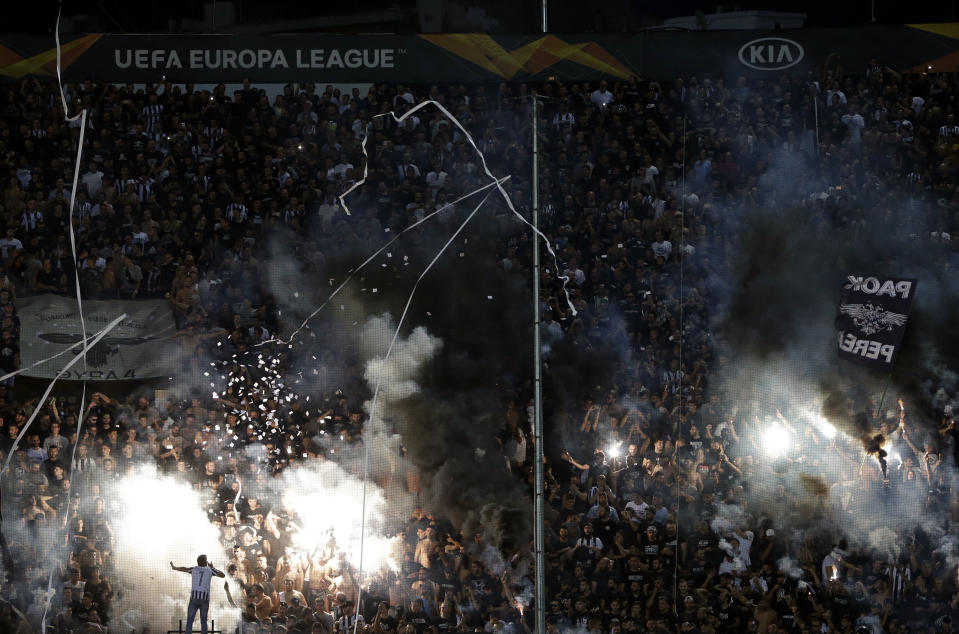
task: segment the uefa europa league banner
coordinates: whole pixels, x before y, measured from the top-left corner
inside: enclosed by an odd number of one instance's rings
[[[49,378],[59,377],[68,380],[132,380],[169,375],[180,346],[171,346],[170,338],[177,332],[169,300],[131,300],[83,301],[83,315],[88,338],[124,313],[128,316],[87,352],[85,367],[82,359],[67,370],[62,370],[72,358],[83,351],[83,336],[75,298],[47,294],[17,299],[16,303],[21,325],[20,346],[21,368],[29,368],[23,374],[28,377]],[[63,355],[34,367],[37,362],[66,351]]]
[[[65,82],[77,82],[88,79],[116,82],[159,83],[163,81],[209,83],[250,81],[262,83],[308,82],[320,85],[328,83],[398,82],[407,83],[524,81],[554,77],[561,81],[643,78],[665,81],[688,76],[734,79],[740,76],[769,78],[785,71],[801,78],[822,68],[832,53],[850,75],[862,73],[875,57],[879,64],[899,72],[954,71],[959,23],[948,23],[824,29],[672,32],[651,30],[628,34],[517,34],[445,33],[414,35],[338,35],[332,34],[244,35],[132,35],[92,34],[61,38],[61,59]],[[15,81],[25,77],[56,78],[56,52],[53,37],[0,35],[0,81]]]
[[[837,319],[839,357],[887,371],[893,368],[903,337],[917,286],[917,279],[891,278],[851,274],[843,284]]]

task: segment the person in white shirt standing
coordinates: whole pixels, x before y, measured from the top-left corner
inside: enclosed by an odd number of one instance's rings
[[[850,109],[850,112],[841,117],[841,121],[847,128],[849,133],[847,137],[847,142],[857,148],[861,145],[862,139],[862,131],[865,126],[865,120],[859,112],[858,106],[853,105]]]
[[[17,229],[11,226],[7,228],[5,237],[0,238],[0,256],[5,260],[12,256],[11,249],[14,251],[18,251],[23,249],[22,243],[16,236]]]
[[[81,176],[82,183],[86,186],[88,195],[92,199],[96,197],[102,185],[104,174],[99,168],[96,162],[91,161],[88,167],[88,171]]]
[[[221,578],[226,577],[224,573],[208,563],[206,554],[202,554],[197,557],[197,567],[177,567],[170,561],[171,568],[176,571],[191,573],[192,579],[191,592],[187,615],[186,634],[192,634],[192,627],[198,609],[200,613],[202,634],[207,634],[208,630],[207,623],[212,577],[216,576]]]
[[[599,88],[592,93],[590,99],[591,103],[601,109],[608,107],[614,100],[614,96],[608,89],[608,85],[606,80],[601,80]]]

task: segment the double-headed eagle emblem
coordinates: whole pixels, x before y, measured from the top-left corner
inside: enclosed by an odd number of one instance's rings
[[[154,336],[141,336],[137,337],[105,337],[95,344],[88,348],[86,361],[91,367],[98,368],[105,366],[111,356],[119,352],[121,345],[139,345],[158,338]],[[80,343],[71,349],[71,354],[78,355],[83,352],[82,342],[84,338],[78,333],[66,333],[51,332],[37,334],[38,338],[51,343],[62,344]]]
[[[840,304],[840,312],[852,318],[853,322],[862,333],[870,335],[880,331],[890,331],[905,324],[907,320],[907,315],[888,311],[881,306],[877,306],[871,303],[861,304]]]

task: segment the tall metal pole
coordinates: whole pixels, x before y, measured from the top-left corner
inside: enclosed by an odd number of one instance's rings
[[[814,99],[814,110],[815,132],[815,141],[816,145],[815,152],[818,156],[820,143],[819,132],[818,102],[818,90],[817,88],[813,95]]]
[[[535,91],[532,96],[532,223],[534,228],[533,245],[533,296],[534,318],[534,477],[535,486],[534,499],[535,594],[536,634],[545,634],[545,562],[544,523],[544,467],[541,356],[540,309],[540,246],[539,223],[538,166],[538,99]]]
[[[548,30],[548,0],[542,0],[541,5],[541,30],[543,34],[546,34]]]

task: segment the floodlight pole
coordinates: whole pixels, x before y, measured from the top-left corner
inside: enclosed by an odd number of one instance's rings
[[[532,123],[532,221],[534,230],[533,241],[533,294],[534,326],[534,478],[535,592],[535,634],[546,634],[546,607],[544,511],[545,485],[544,480],[544,449],[543,426],[541,337],[540,326],[540,255],[538,157],[538,97],[535,90],[532,95],[531,109]],[[548,29],[548,0],[541,0],[541,31],[545,35]]]
[[[533,241],[533,293],[534,327],[534,413],[533,421],[534,441],[534,512],[535,584],[535,634],[545,634],[545,579],[544,506],[544,464],[542,397],[540,295],[540,242],[539,219],[538,166],[538,95],[534,92],[531,99],[532,133],[532,221],[534,230]],[[544,1],[544,23],[545,21],[545,0]]]

